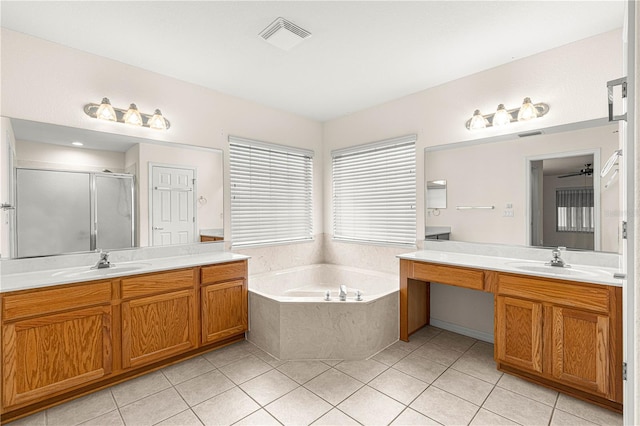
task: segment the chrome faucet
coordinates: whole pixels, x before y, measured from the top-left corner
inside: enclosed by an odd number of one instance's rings
[[[347,295],[347,289],[346,285],[340,285],[339,292],[339,300],[342,301],[346,301]]]
[[[561,257],[561,251],[566,249],[566,247],[558,247],[552,251],[552,259],[547,265],[558,267],[570,267],[570,265],[567,265],[565,262]]]
[[[100,254],[100,258],[96,264],[91,268],[94,269],[100,269],[109,268],[116,265],[112,265],[108,259],[109,255],[109,252],[103,252],[102,250],[98,253]]]

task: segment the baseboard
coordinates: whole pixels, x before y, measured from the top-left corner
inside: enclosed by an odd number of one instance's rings
[[[470,337],[486,342],[494,344],[494,337],[493,333],[488,333],[481,331],[468,328],[455,324],[433,318],[430,318],[430,325],[436,327]]]

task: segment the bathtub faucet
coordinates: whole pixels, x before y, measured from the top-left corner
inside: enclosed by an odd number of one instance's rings
[[[346,285],[340,285],[339,296],[339,300],[342,301],[346,301],[347,295],[347,289]]]

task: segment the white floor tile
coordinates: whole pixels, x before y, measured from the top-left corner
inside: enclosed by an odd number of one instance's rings
[[[334,408],[312,424],[315,426],[334,426],[338,425],[343,426],[358,426],[361,424],[356,421],[341,411],[336,408]]]
[[[410,408],[406,408],[390,425],[397,426],[437,426],[441,424]]]
[[[496,386],[483,405],[485,409],[523,425],[548,425],[551,418],[553,408],[544,404]]]
[[[391,368],[381,374],[370,382],[369,386],[381,392],[406,405],[407,405],[428,387],[428,384],[395,369]]]
[[[444,425],[466,425],[473,419],[480,407],[447,392],[431,386],[417,398],[409,407],[432,419]]]
[[[181,383],[175,386],[176,389],[187,403],[188,405],[192,407],[202,402],[228,390],[236,386],[235,384],[219,371],[214,370]]]
[[[234,423],[234,426],[280,426],[281,424],[273,417],[267,412],[263,408],[257,411],[242,419],[236,423]]]
[[[404,405],[374,389],[366,385],[336,407],[363,425],[385,425],[390,423],[405,409]]]
[[[489,411],[485,409],[481,408],[476,415],[470,424],[472,426],[518,426],[518,424],[510,420]]]
[[[153,425],[174,416],[179,413],[188,409],[187,405],[174,388],[170,388],[155,394],[151,395],[120,408],[120,412],[127,426],[138,426]]]
[[[193,411],[189,409],[175,415],[157,424],[156,426],[202,426],[202,422],[198,418]]]
[[[447,368],[447,367],[441,364],[431,361],[419,356],[411,354],[394,365],[393,368],[403,372],[424,382],[430,384],[440,376]]]
[[[241,389],[245,391],[250,397],[257,401],[260,405],[264,406],[298,387],[300,385],[282,373],[276,370],[271,370],[240,385]]]
[[[194,412],[205,425],[230,425],[246,417],[252,413],[260,409],[260,406],[242,391],[237,387],[235,387],[200,404],[192,408]]]
[[[118,406],[122,407],[135,401],[171,387],[171,383],[167,379],[159,370],[116,385],[111,388],[113,395]]]
[[[387,369],[389,366],[372,359],[367,360],[344,361],[336,365],[335,368],[364,383],[367,383]]]
[[[550,406],[555,406],[558,395],[558,392],[548,388],[532,383],[508,374],[504,374],[498,382],[497,386],[532,399]]]
[[[117,408],[116,404],[110,390],[105,389],[74,400],[59,406],[53,407],[46,411],[47,424],[52,425],[75,425],[90,420],[114,410]]]
[[[478,406],[482,405],[485,400],[495,386],[492,384],[452,369],[448,369],[431,385],[462,398]]]
[[[331,404],[335,406],[351,395],[365,384],[349,376],[342,372],[335,369],[330,369],[306,383],[305,387]]]
[[[174,385],[178,384],[191,379],[215,369],[214,365],[201,356],[200,356],[166,367],[161,370],[168,380]]]
[[[622,415],[618,414],[606,409],[560,393],[557,403],[556,408],[584,419],[596,424],[609,426],[618,425],[622,425]]]
[[[227,364],[218,370],[221,372],[236,384],[241,384],[272,369],[270,365],[256,357],[252,355],[249,355],[229,364]]]
[[[303,387],[299,387],[281,398],[266,406],[265,409],[280,422],[285,425],[306,425],[310,424],[332,409],[332,406],[322,399]]]
[[[278,370],[299,383],[302,384],[310,380],[330,368],[330,366],[320,361],[289,361],[278,367]]]

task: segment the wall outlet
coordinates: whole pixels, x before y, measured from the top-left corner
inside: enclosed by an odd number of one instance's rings
[[[503,217],[514,217],[514,211],[512,210],[504,210],[503,215]]]

